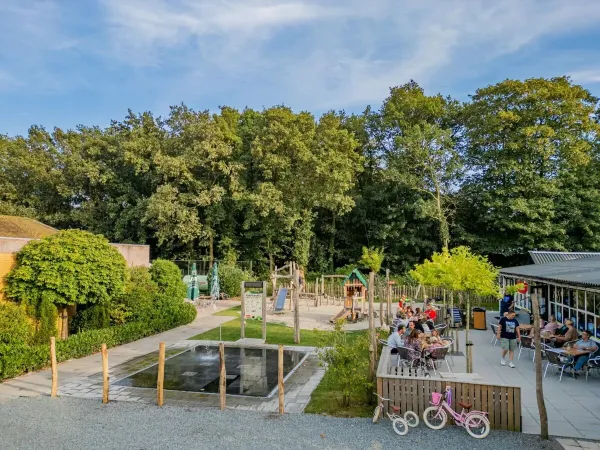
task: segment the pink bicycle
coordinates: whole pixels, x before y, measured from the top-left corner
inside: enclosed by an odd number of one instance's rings
[[[473,405],[458,402],[463,409],[460,414],[454,411],[450,405],[452,397],[452,390],[450,386],[447,386],[444,395],[436,392],[432,393],[432,406],[426,409],[423,414],[423,418],[426,425],[431,428],[437,430],[441,429],[446,425],[448,418],[447,412],[451,415],[458,426],[464,427],[473,438],[481,439],[487,437],[490,431],[490,425],[486,412],[480,411],[469,411]]]

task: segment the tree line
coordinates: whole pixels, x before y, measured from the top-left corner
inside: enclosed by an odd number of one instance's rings
[[[212,259],[253,261],[258,273],[292,258],[311,271],[326,272],[361,259],[362,246],[384,248],[387,267],[399,274],[443,248],[465,245],[501,266],[525,262],[528,249],[600,250],[600,174],[598,98],[566,77],[508,80],[479,89],[465,103],[441,94],[429,95],[414,81],[390,89],[389,95],[378,108],[368,107],[360,114],[331,111],[318,117],[280,105],[260,110],[222,107],[215,113],[194,110],[182,104],[171,108],[167,117],[158,117],[149,112],[128,115],[105,128],[80,126],[72,130],[49,130],[33,125],[26,136],[0,136],[0,214],[31,216],[59,228],[79,228],[102,234],[113,242],[150,243],[154,257],[177,259]]]

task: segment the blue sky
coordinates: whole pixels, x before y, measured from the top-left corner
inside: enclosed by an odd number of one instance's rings
[[[548,77],[567,74],[600,96],[600,0],[165,0],[0,0],[0,134],[25,134],[30,124],[73,129],[77,124],[106,126],[111,119],[121,120],[130,108],[136,112],[148,110],[165,115],[170,105],[183,102],[196,109],[216,109],[220,105],[260,108],[281,103],[318,114],[329,109],[361,111],[369,104],[378,107],[391,87],[415,79],[430,93],[440,92],[465,100],[475,89],[507,78]]]

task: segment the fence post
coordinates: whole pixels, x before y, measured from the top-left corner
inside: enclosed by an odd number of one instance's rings
[[[242,281],[240,286],[241,298],[241,323],[240,334],[240,338],[243,339],[245,338],[245,294],[244,281]]]
[[[52,378],[51,387],[51,397],[57,397],[58,383],[57,361],[56,354],[56,348],[55,337],[50,337],[50,345],[51,367],[51,374]]]
[[[109,386],[108,363],[107,344],[102,344],[101,352],[102,356],[103,380],[103,396],[102,403],[107,404],[109,401]]]
[[[157,406],[163,406],[164,402],[164,394],[163,390],[164,386],[164,379],[165,357],[165,342],[159,342],[159,355],[157,381]]]
[[[284,387],[283,364],[283,345],[279,345],[278,350],[278,392],[279,410],[279,414],[284,414]]]
[[[220,408],[221,412],[225,409],[226,405],[226,369],[225,365],[224,344],[220,343],[219,347],[220,367],[219,386]]]

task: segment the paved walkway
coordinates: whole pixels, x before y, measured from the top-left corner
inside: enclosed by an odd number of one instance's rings
[[[585,376],[574,379],[566,374],[559,383],[559,377],[552,374],[551,367],[543,381],[544,394],[549,422],[549,433],[556,436],[600,440],[600,378],[592,374],[586,383]],[[523,426],[523,433],[539,434],[539,418],[535,388],[535,367],[528,351],[524,350],[519,361],[515,358],[515,369],[500,365],[500,344],[491,345],[492,332],[489,326],[487,331],[470,331],[470,339],[474,344],[474,356],[473,360],[474,372],[480,374],[485,382],[504,384],[521,387]],[[465,357],[454,357],[457,365],[454,372],[464,372]],[[460,349],[464,352],[464,332],[460,332]],[[494,313],[490,313],[487,318],[493,320]]]
[[[164,341],[167,347],[214,328],[232,319],[226,316],[213,316],[214,312],[222,311],[240,303],[235,301],[220,301],[216,310],[210,307],[198,308],[198,315],[193,323],[183,326],[127,344],[112,348],[108,350],[109,362],[111,366],[122,364],[132,359],[152,352],[157,351],[159,342]],[[32,397],[50,394],[51,374],[50,369],[24,375],[7,381],[0,384],[0,401],[10,398],[21,397]],[[66,361],[59,364],[58,368],[59,376],[59,384],[63,385],[97,373],[102,370],[100,353],[78,359]]]

